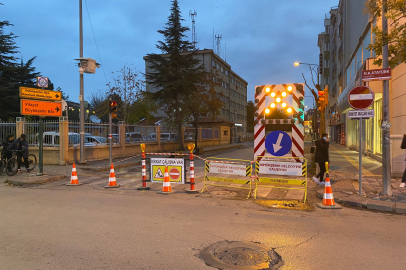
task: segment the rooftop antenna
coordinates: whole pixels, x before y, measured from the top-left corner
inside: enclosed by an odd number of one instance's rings
[[[225,62],[226,60],[226,40],[225,42]]]
[[[216,35],[215,38],[216,39],[217,51],[216,53],[221,57],[220,54],[220,47],[221,49],[220,45],[220,41],[222,37],[222,35]]]
[[[197,49],[197,41],[195,27],[195,17],[197,17],[197,12],[195,11],[192,13],[190,10],[189,14],[192,19],[192,42],[194,49]]]

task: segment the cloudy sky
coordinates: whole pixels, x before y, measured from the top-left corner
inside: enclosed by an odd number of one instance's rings
[[[318,64],[317,35],[324,30],[324,20],[331,7],[338,5],[338,0],[207,0],[203,1],[191,0],[178,0],[185,25],[191,28],[190,10],[197,12],[196,23],[196,31],[200,49],[213,49],[213,33],[222,35],[221,46],[221,57],[226,59],[233,70],[248,82],[248,99],[253,101],[255,85],[303,82],[302,71],[310,81],[310,73],[307,66],[293,67],[295,61]],[[107,91],[106,83],[112,80],[112,72],[117,71],[127,64],[134,64],[140,72],[144,72],[144,64],[143,57],[148,53],[160,53],[155,46],[158,40],[163,40],[163,36],[156,32],[164,27],[170,12],[171,0],[83,0],[84,46],[84,57],[90,57],[103,64],[103,68],[97,69],[95,74],[85,74],[85,98],[98,90]],[[79,0],[0,0],[5,5],[0,7],[1,20],[6,20],[15,25],[5,30],[19,36],[16,40],[20,52],[18,56],[26,60],[37,55],[34,65],[42,75],[50,78],[56,87],[60,87],[70,96],[70,100],[77,102],[79,93],[79,74],[74,59],[79,57]],[[312,98],[306,98],[306,105],[312,106]],[[310,95],[310,91],[306,90],[306,95]]]

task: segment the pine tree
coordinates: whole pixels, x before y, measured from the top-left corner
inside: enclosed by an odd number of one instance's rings
[[[19,64],[17,61],[19,59],[14,56],[17,52],[18,47],[15,42],[15,38],[18,38],[13,33],[5,34],[5,28],[13,25],[7,21],[1,21],[0,24],[0,97],[1,95],[0,104],[0,119],[6,120],[10,118],[14,118],[20,116],[19,86],[34,86],[36,79],[39,75],[32,66],[35,57],[30,59],[25,63],[21,60]]]
[[[153,54],[148,54],[148,61],[153,72],[146,74],[147,82],[160,89],[154,96],[166,114],[166,118],[172,120],[177,128],[179,137],[181,137],[181,129],[183,120],[187,117],[182,109],[187,101],[193,98],[193,93],[197,92],[197,85],[205,78],[206,74],[198,59],[194,58],[195,53],[193,44],[185,39],[186,37],[185,32],[190,29],[181,25],[181,21],[183,21],[177,0],[172,1],[171,13],[164,29],[157,32],[164,36],[164,41],[158,41],[157,48],[161,51],[163,55]],[[183,150],[183,141],[179,140],[180,149]]]

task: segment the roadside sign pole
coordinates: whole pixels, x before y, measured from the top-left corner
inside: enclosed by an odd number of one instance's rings
[[[359,119],[359,195],[362,196],[362,120],[364,119],[360,118]]]
[[[111,165],[112,163],[112,114],[113,113],[109,112],[109,159]]]
[[[392,196],[391,182],[390,153],[390,131],[383,129],[382,132],[382,167],[383,171],[382,176],[382,185],[383,189],[382,191],[383,195],[388,196]],[[387,40],[385,43],[386,36],[388,33],[388,24],[386,16],[387,2],[386,0],[382,0],[382,31],[383,35],[382,58],[382,64],[384,69],[387,69],[389,67],[388,58],[388,45]],[[387,79],[383,81],[383,121],[388,122],[390,121],[389,112],[389,82]]]
[[[41,116],[39,119],[39,171],[38,175],[42,175],[43,173],[43,120]]]

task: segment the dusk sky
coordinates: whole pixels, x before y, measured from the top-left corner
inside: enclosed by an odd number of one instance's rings
[[[288,0],[284,1],[268,0],[208,0],[204,1],[178,0],[184,21],[183,25],[191,28],[192,23],[188,11],[197,11],[196,31],[200,49],[213,49],[213,27],[215,34],[222,35],[221,46],[221,58],[225,58],[224,52],[226,51],[226,60],[233,70],[248,82],[248,100],[254,100],[255,85],[303,82],[302,71],[309,82],[311,78],[309,68],[303,65],[298,67],[293,66],[294,61],[318,64],[318,53],[317,40],[318,34],[324,31],[324,20],[331,7],[338,6],[338,0]],[[106,83],[112,81],[112,72],[117,71],[127,64],[134,64],[141,73],[145,71],[143,56],[149,53],[160,53],[156,48],[157,41],[164,37],[156,31],[163,29],[170,13],[171,0],[109,0],[83,0],[84,48],[84,57],[91,57],[103,65],[95,74],[85,74],[85,99],[88,100],[90,93],[99,90],[107,92]],[[5,5],[0,7],[1,20],[7,20],[15,26],[6,28],[6,33],[11,32],[18,36],[16,42],[20,52],[17,56],[27,60],[37,55],[34,65],[42,75],[50,78],[56,87],[61,87],[64,92],[70,96],[70,100],[78,102],[79,90],[79,74],[75,59],[79,57],[79,0],[0,0]],[[311,98],[306,98],[306,105],[312,106],[313,102]],[[99,56],[95,42],[95,38],[100,52]],[[311,95],[309,91],[306,87],[306,95]]]

